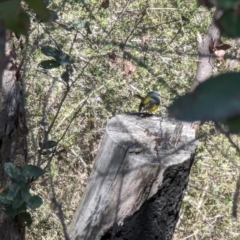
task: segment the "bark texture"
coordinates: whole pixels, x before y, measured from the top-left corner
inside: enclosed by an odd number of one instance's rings
[[[188,177],[192,163],[196,146],[195,135],[195,130],[190,127],[187,123],[176,122],[172,120],[154,116],[141,118],[139,114],[129,115],[118,115],[111,119],[107,125],[106,129],[87,188],[82,198],[69,229],[70,238],[75,240],[122,239],[128,240],[142,239],[146,239],[150,240],[155,239],[171,239],[178,217],[178,215],[185,189],[188,182]]]
[[[16,77],[16,68],[17,70],[16,58],[13,45],[11,42],[12,37],[11,32],[5,30],[4,24],[0,22],[0,187],[1,189],[7,186],[10,182],[4,171],[4,164],[7,162],[12,162],[18,165],[23,165],[26,163],[27,155],[27,149],[26,138],[27,130],[25,120],[23,88],[21,79]],[[20,240],[24,239],[24,227],[17,217],[14,218],[8,217],[4,214],[4,205],[0,203],[0,240]]]

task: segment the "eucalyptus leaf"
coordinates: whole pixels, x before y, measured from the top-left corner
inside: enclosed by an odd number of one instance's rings
[[[22,175],[25,177],[38,177],[42,176],[45,172],[44,170],[39,167],[32,165],[25,165],[22,170]]]

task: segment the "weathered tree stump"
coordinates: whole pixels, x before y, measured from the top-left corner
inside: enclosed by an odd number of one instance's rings
[[[190,124],[178,122],[165,118],[153,116],[143,116],[139,114],[127,114],[123,115],[117,115],[108,122],[106,129],[87,187],[72,221],[69,231],[70,238],[76,240],[121,239],[130,239],[128,240],[141,239],[147,240],[156,239],[171,239],[173,234],[184,193],[188,182],[188,178],[196,147],[195,134],[195,130],[191,128]]]

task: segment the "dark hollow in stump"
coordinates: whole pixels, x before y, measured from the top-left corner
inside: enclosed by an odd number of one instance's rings
[[[195,130],[187,123],[177,122],[171,119],[154,116],[149,116],[143,117],[138,114],[123,114],[113,117],[107,124],[105,133],[103,137],[87,187],[84,193],[69,229],[70,239],[79,240],[102,240],[111,239],[140,240],[171,239],[176,225],[181,204],[185,190],[187,186],[189,173],[193,162],[193,158],[196,147]]]

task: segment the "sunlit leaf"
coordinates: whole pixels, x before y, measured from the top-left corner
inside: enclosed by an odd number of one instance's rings
[[[25,165],[22,170],[22,175],[26,177],[38,177],[42,176],[45,172],[44,170],[39,167],[32,165]]]
[[[206,121],[210,120],[219,121],[232,117],[240,113],[240,73],[236,72],[231,72],[220,75],[211,78],[198,85],[196,89],[193,92],[185,94],[184,96],[179,97],[168,107],[169,115],[179,120],[188,121]]]
[[[46,21],[48,21],[50,17],[50,15],[47,8],[46,7],[43,0],[25,0],[25,1],[29,6],[29,7],[33,9],[33,10],[41,20]]]

